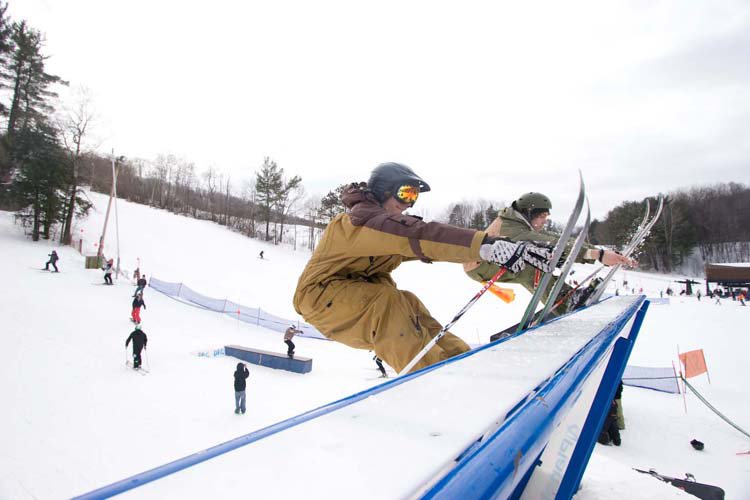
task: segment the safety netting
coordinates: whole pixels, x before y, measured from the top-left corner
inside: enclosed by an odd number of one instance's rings
[[[628,365],[625,369],[622,380],[624,385],[645,388],[663,392],[679,394],[680,390],[678,384],[679,379],[673,367],[644,367]]]
[[[205,309],[226,314],[246,323],[257,325],[278,332],[284,332],[292,323],[301,332],[296,335],[307,337],[328,340],[320,332],[311,325],[272,314],[259,308],[249,307],[224,299],[213,298],[200,294],[183,283],[173,283],[160,280],[152,276],[149,280],[149,287],[174,299]]]

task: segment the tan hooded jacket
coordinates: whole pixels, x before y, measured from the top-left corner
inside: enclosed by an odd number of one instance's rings
[[[369,191],[358,187],[350,188],[341,197],[346,207],[351,208],[350,213],[340,214],[333,219],[326,229],[315,251],[299,279],[294,298],[294,309],[304,317],[314,314],[321,305],[318,300],[330,283],[337,280],[359,280],[396,285],[389,274],[403,262],[419,258],[425,262],[444,261],[459,263],[479,259],[479,248],[485,236],[485,232],[465,229],[436,222],[425,223],[418,217],[407,215],[389,215]]]
[[[403,262],[409,260],[462,262],[479,258],[479,248],[485,236],[484,232],[464,229],[440,223],[425,223],[418,217],[388,214],[369,191],[355,184],[345,191],[341,199],[351,212],[336,216],[328,226],[299,280],[294,297],[294,309],[329,338],[355,348],[372,350],[398,372],[443,328],[413,293],[397,289],[390,273]],[[416,370],[467,351],[469,346],[458,337],[447,332],[412,370]]]

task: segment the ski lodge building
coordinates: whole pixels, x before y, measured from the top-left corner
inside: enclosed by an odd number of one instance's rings
[[[705,264],[706,290],[706,294],[710,293],[710,283],[715,283],[719,286],[731,289],[736,288],[750,288],[750,263],[723,263],[719,264]]]

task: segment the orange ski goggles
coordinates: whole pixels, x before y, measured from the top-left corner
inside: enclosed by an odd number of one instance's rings
[[[402,185],[396,190],[395,194],[395,198],[400,202],[413,205],[418,198],[421,189],[417,186],[406,185]]]

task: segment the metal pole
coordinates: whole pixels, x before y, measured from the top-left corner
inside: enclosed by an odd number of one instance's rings
[[[112,151],[112,164],[113,186],[113,194],[115,209],[116,240],[117,250],[117,264],[116,268],[115,279],[119,279],[120,269],[120,258],[119,235],[119,223],[117,205],[117,191],[116,180],[117,176],[116,169],[116,164],[114,154],[114,148]]]
[[[98,261],[97,265],[101,265],[101,259],[103,256],[103,251],[104,243],[108,222],[112,201],[114,194],[114,184],[115,180],[114,175],[114,164],[113,166],[113,175],[111,191],[104,222],[102,233],[100,237],[98,250],[97,253]]]

